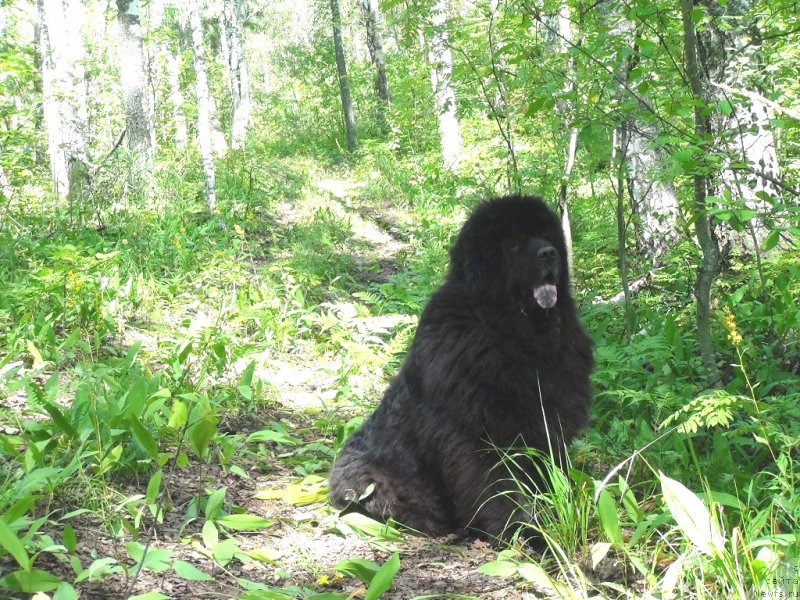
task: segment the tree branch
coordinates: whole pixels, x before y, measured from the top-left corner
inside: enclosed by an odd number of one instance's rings
[[[796,120],[800,121],[800,112],[793,109],[784,107],[777,103],[753,91],[739,88],[734,88],[726,84],[710,81],[711,85],[727,92],[743,96],[755,101],[762,103],[775,111],[786,115]]]

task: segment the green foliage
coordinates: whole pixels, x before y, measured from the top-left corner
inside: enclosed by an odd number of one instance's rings
[[[597,345],[592,425],[573,449],[566,471],[536,455],[550,490],[519,480],[533,518],[527,533],[546,542],[543,557],[508,547],[479,571],[564,597],[643,594],[664,597],[735,597],[762,591],[800,555],[799,401],[800,263],[796,249],[799,128],[791,112],[800,91],[794,5],[754,3],[743,15],[696,9],[689,15],[700,31],[760,31],[734,57],[744,85],[777,104],[770,125],[780,138],[781,195],[758,192],[759,207],[746,204],[733,184],[717,185],[708,200],[714,225],[740,232],[765,222],[761,253],[732,252],[712,293],[712,336],[724,382],[721,389],[705,390],[695,323],[694,284],[701,255],[690,232],[698,216],[692,202],[692,175],[718,183],[725,168],[749,186],[746,166],[730,160],[723,147],[733,131],[711,139],[694,135],[694,108],[713,123],[738,114],[747,98],[735,92],[697,103],[685,83],[682,30],[673,3],[636,1],[623,7],[501,2],[492,16],[488,1],[452,6],[449,26],[458,114],[465,143],[460,172],[442,170],[427,55],[429,3],[383,2],[391,99],[384,132],[377,118],[372,68],[364,50],[360,2],[342,2],[345,43],[361,144],[357,153],[345,157],[327,3],[270,3],[248,13],[246,46],[255,114],[246,147],[216,157],[219,213],[209,214],[201,202],[203,179],[197,147],[178,145],[169,78],[155,77],[158,161],[150,190],[131,188],[125,175],[134,162],[123,146],[108,155],[124,127],[116,52],[94,20],[85,31],[89,122],[85,196],[67,205],[53,198],[38,109],[42,101],[29,9],[4,11],[0,55],[0,534],[1,587],[26,595],[41,591],[63,600],[77,597],[84,585],[134,584],[140,571],[240,588],[240,599],[347,599],[359,585],[368,599],[383,596],[415,556],[404,554],[407,531],[354,513],[338,517],[324,507],[327,469],[340,445],[356,430],[403,359],[424,303],[447,271],[448,249],[469,209],[485,196],[520,189],[554,198],[566,182],[574,242],[574,294]],[[649,131],[667,158],[654,167],[654,175],[675,185],[680,204],[679,241],[656,265],[638,255],[634,237],[642,217],[625,207],[631,277],[650,276],[631,304],[635,327],[626,333],[624,306],[607,300],[621,291],[614,191],[608,183],[613,130],[630,123]],[[257,540],[302,530],[363,538],[382,554],[381,563],[345,556],[333,568],[309,565],[307,579],[289,582],[286,567],[306,558],[256,547]],[[198,110],[190,92],[195,78],[174,10],[169,8],[162,24],[149,31],[157,73],[169,54],[183,58],[178,74],[191,131]],[[215,8],[204,11],[212,89],[224,130],[231,124],[231,102]],[[264,516],[243,500],[244,481],[258,486],[254,499],[286,505],[292,512]],[[554,16],[569,8],[578,37],[564,46]],[[579,146],[572,177],[565,181],[565,150],[574,127]],[[113,558],[85,532],[99,530],[121,541]],[[236,577],[238,564],[267,568],[254,582]],[[506,456],[509,463],[532,459],[523,451]],[[164,597],[138,588],[140,598]]]

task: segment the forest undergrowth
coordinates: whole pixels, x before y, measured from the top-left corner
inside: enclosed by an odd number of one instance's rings
[[[352,161],[299,152],[289,155],[253,146],[227,157],[218,170],[219,213],[207,213],[198,197],[203,182],[193,167],[160,174],[159,189],[172,190],[149,205],[113,209],[103,202],[59,209],[31,198],[0,235],[0,598],[221,598],[260,599],[627,597],[678,598],[751,597],[776,590],[797,595],[800,559],[797,445],[800,438],[800,354],[797,347],[800,264],[795,253],[767,259],[763,279],[735,260],[715,285],[713,330],[727,384],[708,392],[693,334],[692,243],[680,245],[635,296],[635,326],[627,334],[624,306],[613,298],[620,290],[612,204],[606,191],[593,189],[573,205],[575,292],[584,322],[597,343],[592,424],[571,450],[569,469],[552,471],[552,491],[531,499],[537,509],[531,546],[520,542],[501,548],[461,539],[429,540],[356,513],[340,515],[326,503],[326,473],[336,451],[374,406],[410,344],[419,312],[446,269],[447,249],[470,207],[491,193],[491,183],[448,175],[380,146],[359,152]]]

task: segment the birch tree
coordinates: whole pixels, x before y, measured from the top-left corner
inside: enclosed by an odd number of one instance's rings
[[[85,55],[81,30],[84,15],[81,0],[43,0],[39,6],[40,32],[44,102],[43,110],[51,172],[57,197],[78,200],[86,183],[88,175],[87,144],[86,137],[88,129],[86,86],[84,67]]]
[[[150,180],[154,169],[155,135],[154,115],[148,71],[146,67],[138,0],[117,0],[118,15],[117,19],[119,35],[119,56],[121,79],[124,98],[126,122],[126,146],[131,158],[131,166],[128,183],[145,191],[152,188],[145,183]]]
[[[184,96],[181,84],[181,50],[185,42],[182,28],[173,20],[166,17],[167,0],[152,0],[149,4],[149,18],[151,30],[155,33],[151,52],[158,66],[156,70],[154,85],[165,89],[165,97],[160,109],[159,115],[163,123],[168,124],[167,131],[161,134],[174,141],[178,150],[185,150],[188,142],[188,134],[184,109]]]
[[[679,205],[677,194],[673,183],[663,177],[661,172],[667,161],[667,153],[657,145],[661,124],[651,101],[639,90],[640,78],[645,76],[645,69],[641,68],[641,50],[639,46],[643,30],[625,16],[618,14],[620,9],[614,6],[608,20],[618,22],[616,27],[628,50],[626,59],[618,70],[617,95],[631,99],[632,110],[627,111],[618,128],[620,146],[625,149],[622,156],[625,166],[625,177],[636,236],[636,244],[639,255],[655,265],[677,241],[679,237],[678,227]]]
[[[770,231],[765,219],[771,208],[770,199],[780,199],[780,169],[777,157],[775,139],[770,122],[773,117],[772,110],[762,99],[759,93],[749,95],[748,91],[757,91],[758,69],[752,67],[761,63],[760,50],[761,42],[749,15],[753,0],[721,4],[713,0],[705,0],[700,3],[708,13],[707,25],[698,36],[698,59],[702,62],[705,86],[709,101],[720,108],[711,121],[712,132],[723,155],[720,183],[720,189],[715,192],[717,196],[729,196],[732,201],[757,212],[756,216],[746,224],[743,231],[737,232],[727,225],[721,225],[719,233],[725,254],[736,246],[755,251]]]
[[[507,68],[502,41],[499,36],[497,24],[500,13],[499,0],[490,0],[488,7],[488,18],[487,37],[492,78],[496,86],[496,92],[493,99],[486,93],[486,99],[506,147],[506,174],[507,188],[509,192],[520,192],[519,168],[516,153],[513,115],[514,107],[509,101],[509,92],[505,79],[505,73]]]
[[[220,34],[222,52],[227,66],[229,92],[232,106],[231,123],[231,148],[236,149],[243,147],[251,120],[251,109],[249,74],[244,49],[244,39],[243,28],[246,11],[246,0],[227,0],[222,3],[222,14]]]
[[[429,60],[431,67],[431,79],[435,108],[438,120],[443,165],[447,170],[454,171],[458,168],[461,155],[462,138],[456,112],[456,98],[452,83],[452,55],[450,47],[447,26],[448,14],[445,0],[436,0],[431,8],[430,19],[432,31],[429,52]]]
[[[391,104],[383,45],[383,39],[380,27],[380,17],[378,0],[362,0],[362,9],[364,14],[366,33],[367,47],[370,55],[370,59],[375,68],[375,87],[379,102],[377,116],[382,128],[386,130],[386,123],[385,108]]]
[[[560,184],[558,200],[567,251],[568,266],[571,272],[573,263],[572,233],[567,195],[569,185],[576,157],[579,131],[574,122],[575,88],[573,80],[575,69],[575,62],[570,53],[570,49],[575,44],[571,10],[566,0],[562,0],[557,17],[558,45],[559,51],[562,56],[567,57],[567,74],[564,80],[563,98],[558,104],[559,110],[563,124],[563,129],[569,132],[568,139],[564,152],[564,166]]]
[[[352,99],[350,93],[341,29],[341,19],[338,0],[330,0],[330,7],[332,19],[334,48],[341,99],[344,123],[346,132],[347,146],[349,151],[354,151],[357,145],[355,120]]]
[[[636,246],[639,256],[656,265],[664,255],[676,242],[679,236],[678,224],[679,204],[675,186],[662,174],[668,155],[658,144],[664,119],[658,115],[653,103],[645,93],[647,81],[652,75],[653,64],[642,65],[642,51],[639,45],[643,43],[644,27],[635,17],[631,18],[627,7],[615,4],[606,4],[597,12],[600,26],[609,29],[608,37],[616,41],[619,47],[609,68],[611,95],[618,107],[615,131],[616,164],[624,167],[623,175],[624,185],[618,192],[627,192],[636,238]],[[627,219],[626,214],[618,213],[620,218]]]
[[[202,24],[200,16],[200,0],[188,0],[188,24],[190,33],[195,74],[195,84],[198,118],[197,129],[198,141],[203,170],[206,205],[210,211],[215,212],[216,205],[214,151],[212,143],[212,111],[203,41]]]

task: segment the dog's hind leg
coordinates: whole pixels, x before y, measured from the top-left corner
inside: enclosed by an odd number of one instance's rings
[[[454,530],[453,511],[434,491],[433,486],[424,486],[417,478],[402,476],[376,465],[360,452],[343,452],[337,460],[329,476],[329,498],[335,507],[343,509],[356,505],[364,510],[354,507],[355,511],[364,512],[380,520],[391,518],[414,530],[433,536],[446,535]]]

